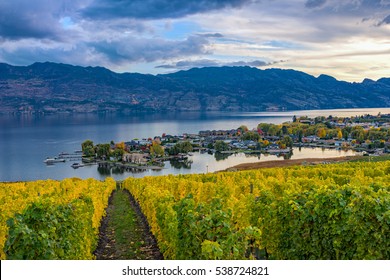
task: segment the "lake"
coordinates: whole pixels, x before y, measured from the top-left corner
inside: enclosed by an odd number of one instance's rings
[[[103,179],[109,175],[117,179],[123,179],[130,176],[137,177],[153,175],[180,174],[212,172],[225,169],[240,163],[270,160],[285,160],[274,156],[247,156],[243,154],[232,155],[225,159],[216,159],[214,155],[195,153],[188,159],[192,160],[192,165],[172,166],[168,161],[163,170],[156,171],[150,170],[135,173],[115,171],[108,174],[104,171],[99,171],[96,165],[74,169],[69,166],[74,162],[59,163],[52,165],[47,165],[43,163],[44,158],[56,156],[61,152],[71,152],[81,149],[81,143],[87,139],[92,140],[95,144],[102,143],[127,141],[136,138],[144,138],[160,136],[164,133],[174,135],[180,135],[184,133],[197,133],[201,130],[213,130],[237,128],[241,125],[247,125],[249,129],[257,127],[260,122],[279,124],[287,121],[291,121],[293,116],[339,116],[346,117],[367,114],[390,113],[390,108],[377,108],[373,109],[314,110],[308,111],[266,112],[251,112],[247,113],[227,112],[207,112],[203,113],[193,112],[160,114],[154,113],[148,113],[129,115],[110,114],[38,115],[0,116],[0,181],[22,181],[44,179],[61,179],[71,177]],[[353,155],[352,151],[343,151],[303,148],[299,151],[296,147],[291,158],[330,157]]]

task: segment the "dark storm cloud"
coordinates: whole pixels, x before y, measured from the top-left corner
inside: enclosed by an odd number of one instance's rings
[[[245,4],[254,1],[252,0],[173,0],[123,0],[119,1],[105,0],[96,0],[81,12],[88,18],[97,19],[127,18],[150,19],[178,18],[194,14],[231,7],[239,7]]]
[[[85,0],[76,0],[72,1],[58,0],[55,1],[39,0],[30,1],[26,0],[16,0],[8,1],[2,0],[0,3],[0,38],[15,40],[26,38],[49,39],[59,40],[62,36],[61,32],[63,31],[60,21],[64,17],[71,15],[76,11]]]
[[[323,6],[326,2],[326,0],[308,0],[307,2],[306,0],[305,7],[308,8],[314,8]]]
[[[0,1],[0,37],[8,39],[33,38],[52,38],[56,37],[56,25],[54,16],[46,12],[50,9],[44,7],[40,7],[39,3],[31,3],[15,0],[17,1]]]
[[[95,52],[104,55],[107,60],[112,63],[135,62],[151,62],[194,55],[207,54],[207,46],[209,42],[206,38],[199,36],[190,36],[184,40],[168,40],[157,38],[148,39],[132,37],[126,40],[106,42],[108,41],[94,42],[88,45],[94,49]]]
[[[156,66],[156,68],[173,69],[188,69],[196,67],[211,67],[232,66],[230,67],[237,66],[242,66],[259,67],[266,66],[278,63],[284,61],[272,62],[271,63],[259,60],[251,61],[245,61],[225,62],[207,59],[201,59],[199,60],[187,60],[179,61],[175,63],[171,64],[167,64]]]

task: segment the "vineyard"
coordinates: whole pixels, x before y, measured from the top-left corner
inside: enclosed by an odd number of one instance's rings
[[[104,182],[91,179],[83,180],[73,178],[60,181],[47,180],[43,181],[12,183],[0,183],[0,259],[93,259],[94,257],[92,253],[97,245],[100,222],[105,213],[109,196],[116,187],[114,179],[108,179]]]
[[[376,163],[350,163],[304,167],[278,168],[217,174],[153,177],[139,179],[129,178],[123,182],[123,187],[129,190],[139,203],[150,224],[151,229],[157,240],[161,251],[166,259],[252,259],[256,258],[273,259],[390,259],[390,161]]]
[[[122,188],[128,190],[138,203],[149,223],[152,232],[165,259],[386,259],[390,259],[390,161],[372,163],[362,162],[281,168],[273,168],[249,171],[172,176],[146,177],[139,179],[129,178],[122,182]],[[108,204],[108,199],[117,184],[110,178],[103,182],[92,180],[66,179],[60,182],[51,180],[20,183],[0,183],[0,259],[94,259],[93,253],[97,244],[99,226]]]

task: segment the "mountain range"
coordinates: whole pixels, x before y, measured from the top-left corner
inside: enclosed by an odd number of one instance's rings
[[[34,112],[50,113],[67,112],[121,112],[125,113],[145,111],[254,111],[353,108],[390,107],[390,78],[382,78],[376,81],[365,79],[361,83],[340,81],[328,75],[313,76],[300,71],[276,69],[261,70],[249,67],[216,67],[196,68],[169,74],[152,75],[133,73],[116,73],[101,67],[84,67],[47,62],[43,63],[35,63],[29,66],[16,66],[0,63],[0,113]]]

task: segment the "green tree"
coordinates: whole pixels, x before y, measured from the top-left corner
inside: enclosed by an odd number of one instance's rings
[[[94,146],[93,141],[89,140],[86,140],[81,144],[83,153],[86,157],[90,157],[95,156],[95,150]]]
[[[111,155],[114,159],[118,161],[122,161],[123,153],[124,155],[124,150],[120,149],[115,149],[111,154]]]
[[[288,134],[288,129],[286,125],[283,125],[282,128],[282,134],[284,135]]]
[[[108,158],[110,154],[110,145],[108,144],[98,144],[96,147],[96,153],[98,158]]]
[[[260,123],[259,125],[258,123],[257,129],[260,129],[267,135],[271,126],[271,124],[265,123]]]
[[[286,145],[286,147],[290,147],[290,149],[293,145],[293,141],[291,137],[289,136],[284,136],[282,140],[281,141],[282,143]]]
[[[280,135],[281,131],[281,129],[278,125],[272,124],[271,123],[268,131],[268,133],[269,135],[274,136]]]
[[[191,143],[189,141],[186,141],[178,143],[170,149],[168,151],[169,154],[172,155],[176,155],[180,153],[188,153],[192,151],[193,151],[193,147]]]
[[[344,140],[346,140],[347,141],[349,137],[350,130],[347,128],[343,128],[342,131],[343,136]]]
[[[298,142],[302,142],[303,132],[303,131],[301,128],[296,131],[296,135],[298,138]]]
[[[153,156],[164,156],[164,149],[157,141],[153,141],[151,146],[150,149],[150,154]]]
[[[221,140],[217,140],[215,143],[215,150],[219,152],[228,150],[229,148],[228,144]]]
[[[243,140],[247,140],[258,141],[260,138],[259,134],[255,132],[251,131],[247,131],[249,132],[244,133],[241,138]]]

